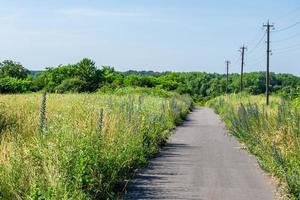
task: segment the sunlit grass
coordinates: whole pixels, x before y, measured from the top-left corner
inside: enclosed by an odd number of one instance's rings
[[[278,178],[285,185],[290,198],[293,199],[300,199],[300,108],[297,104],[286,101],[277,97],[271,97],[270,106],[266,106],[264,96],[250,96],[230,95],[228,96],[220,97],[210,101],[208,105],[214,108],[216,112],[220,114],[224,119],[232,134],[235,136],[248,147],[249,151],[256,155],[262,167]]]
[[[39,128],[39,119],[42,94],[6,95],[0,95],[0,141],[0,198],[5,199],[102,199],[113,198],[118,190],[125,183],[123,182],[134,169],[146,163],[149,156],[158,151],[160,146],[169,135],[170,131],[189,110],[191,102],[189,97],[176,95],[172,93],[166,93],[163,97],[131,92],[131,95],[120,94],[116,95],[98,94],[68,94],[64,95],[54,94],[47,95],[46,112],[47,125],[45,130],[41,132]],[[103,118],[101,132],[99,132],[99,118],[101,109],[103,109]]]

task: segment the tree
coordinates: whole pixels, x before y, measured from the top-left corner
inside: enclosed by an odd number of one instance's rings
[[[50,92],[55,92],[55,88],[63,82],[64,80],[69,79],[75,77],[76,71],[75,65],[68,65],[64,66],[62,65],[57,66],[59,67],[53,68],[47,68],[47,70],[41,73],[37,76],[34,78],[33,82],[36,89],[34,90],[38,90],[45,89]]]
[[[0,64],[0,77],[10,77],[20,79],[25,79],[27,78],[29,74],[29,70],[23,67],[20,63],[12,61],[13,60],[6,60],[1,63]]]
[[[99,85],[102,81],[102,75],[100,69],[99,71],[95,65],[95,62],[87,58],[85,58],[80,61],[80,62],[76,64],[76,76],[85,83],[82,88],[84,91],[91,92],[95,91],[99,86]]]

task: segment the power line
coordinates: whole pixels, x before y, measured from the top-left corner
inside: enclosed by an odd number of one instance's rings
[[[291,10],[285,14],[280,16],[281,17],[278,17],[274,20],[279,21],[290,16],[295,13],[299,10],[300,10],[300,6],[296,7],[296,8]]]
[[[292,52],[299,49],[299,45],[296,49],[296,47],[288,49],[285,49],[284,51],[284,49],[280,51],[275,50],[274,53],[274,54],[279,55],[277,54],[282,54],[290,52]]]
[[[298,34],[295,34],[289,37],[279,40],[271,41],[274,43],[278,43],[290,40],[291,39],[293,39],[297,37],[298,36],[300,36],[300,33],[296,33]]]
[[[248,44],[251,44],[257,41],[257,38],[260,38],[262,32],[264,32],[263,28],[262,30],[261,28],[259,32],[256,33],[259,33],[253,36],[256,36],[251,39],[253,40],[248,41]]]
[[[240,58],[240,55],[239,55],[232,64],[237,64],[240,60],[241,56]]]
[[[252,53],[253,51],[254,53],[254,51],[263,41],[265,37],[267,32],[264,32],[264,33],[257,43],[256,44],[248,53],[248,55]]]
[[[262,45],[260,45],[259,48],[257,48],[255,52],[253,52],[249,57],[248,55],[247,60],[251,60],[249,61],[252,62],[252,60],[256,60],[261,58],[262,57],[262,53],[264,50],[264,46]]]
[[[300,21],[297,21],[297,22],[291,25],[281,29],[280,29],[272,32],[276,32],[274,33],[285,31],[290,29],[300,24]]]
[[[261,56],[258,58],[254,60],[252,60],[249,62],[247,62],[247,66],[255,65],[260,63],[265,60],[265,55]]]
[[[255,37],[253,37],[253,39],[249,41],[251,41],[250,43],[252,43],[256,41],[258,37],[259,37],[259,39],[258,42],[254,45],[254,47],[251,49],[250,54],[253,53],[255,49],[256,50],[262,42],[266,34],[266,32],[262,28],[261,31],[259,31],[259,35],[257,34],[255,35]],[[233,59],[234,60],[234,62],[232,62],[232,65],[234,65],[237,64],[240,61],[241,58],[241,55],[238,56],[236,59]],[[261,36],[261,34],[263,32],[263,35]],[[260,35],[261,37],[259,37]]]
[[[276,49],[273,49],[276,51],[292,49],[300,47],[300,43],[290,46]]]

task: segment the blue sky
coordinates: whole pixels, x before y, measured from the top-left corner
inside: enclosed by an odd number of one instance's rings
[[[300,0],[229,0],[223,1],[211,0],[207,1],[195,0],[114,0],[107,1],[101,0],[42,0],[25,0],[21,1],[13,0],[8,1],[0,0],[0,23],[1,27],[0,36],[0,60],[11,59],[21,62],[25,67],[35,70],[62,64],[75,63],[85,56],[92,59],[99,65],[110,65],[121,71],[132,69],[138,70],[171,71],[203,71],[224,73],[225,69],[224,62],[226,58],[232,60],[231,72],[239,72],[239,47],[243,44],[247,45],[249,50],[246,56],[246,62],[245,71],[254,71],[265,70],[265,42],[258,43],[264,33],[261,25],[269,19],[276,27],[275,31],[288,26],[300,20]],[[285,31],[271,32],[273,54],[271,58],[271,70],[277,72],[286,72],[300,75],[300,64],[298,60],[300,53],[300,24]]]

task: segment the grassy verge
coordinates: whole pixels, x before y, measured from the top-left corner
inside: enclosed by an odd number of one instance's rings
[[[0,199],[111,199],[116,198],[117,192],[134,169],[147,163],[149,156],[157,152],[160,146],[167,138],[174,127],[189,111],[191,101],[188,96],[181,96],[171,93],[155,96],[150,93],[145,95],[140,91],[136,92],[131,91],[129,95],[125,93],[119,94],[67,94],[63,95],[51,94],[47,96],[46,105],[45,120],[40,119],[41,94],[9,95],[0,95]],[[46,124],[41,129],[41,121]]]
[[[264,106],[264,96],[247,96],[242,98],[238,95],[231,95],[217,98],[208,102],[209,106],[215,109],[215,111],[223,117],[232,135],[236,136],[239,140],[247,146],[248,150],[256,156],[264,169],[279,179],[281,183],[285,186],[289,199],[300,199],[300,111],[299,107],[276,97],[271,97],[271,105],[268,107]]]

